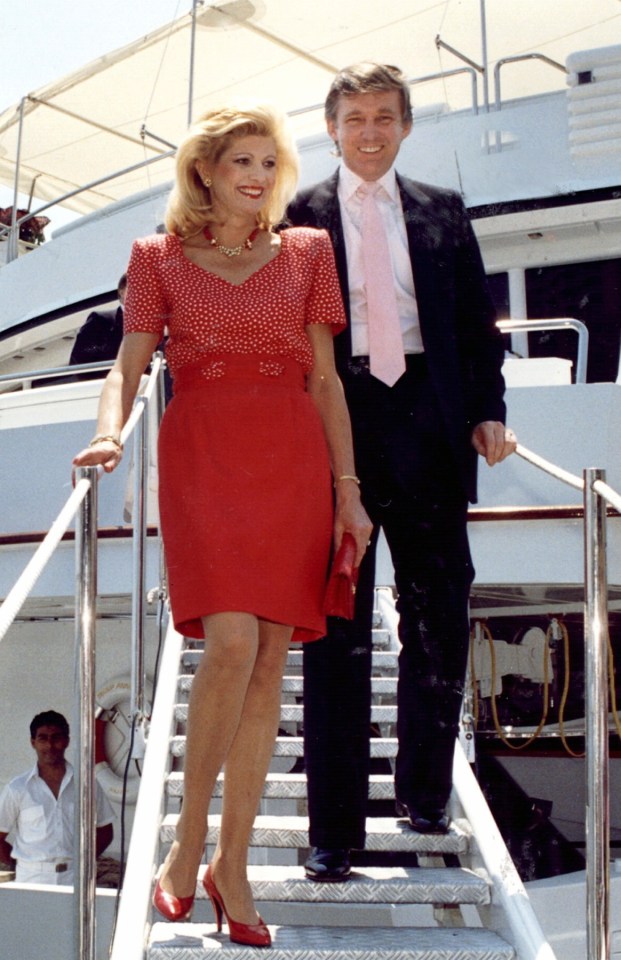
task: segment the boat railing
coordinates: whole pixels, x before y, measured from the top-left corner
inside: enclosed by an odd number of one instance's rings
[[[95,899],[96,857],[94,730],[95,714],[95,637],[97,582],[97,500],[98,480],[103,474],[103,467],[83,467],[75,471],[74,489],[22,573],[0,607],[0,643],[4,637],[74,518],[76,522],[76,563],[75,636],[77,671],[78,734],[75,753],[77,780],[75,809],[76,875],[74,890],[74,960],[95,960],[95,929],[92,912]],[[144,713],[144,625],[146,514],[148,417],[155,411],[159,420],[163,407],[163,356],[159,353],[154,355],[147,383],[138,397],[120,437],[124,444],[133,436],[134,482],[132,555],[133,559],[132,602],[131,738],[130,749],[140,749],[147,718]],[[22,377],[6,377],[5,380],[32,380],[51,375],[58,376],[61,368],[32,372]],[[89,367],[84,366],[66,368],[72,373]],[[164,605],[164,591],[160,584],[160,606]]]
[[[587,467],[580,478],[518,444],[517,455],[558,480],[582,491],[584,500],[585,657],[586,695],[585,711],[587,771],[587,956],[607,960],[609,935],[609,832],[607,670],[607,597],[606,530],[607,504],[621,514],[621,495],[607,484],[604,470]],[[96,609],[97,480],[103,469],[90,467],[78,470],[74,490],[0,609],[0,642],[73,519],[77,516],[76,543],[76,642],[79,664],[80,725],[77,752],[79,759],[76,810],[77,863],[75,925],[76,960],[95,960],[91,918],[95,869],[93,724],[95,712],[93,683]],[[132,837],[127,867],[131,897],[121,901],[118,932],[113,960],[136,960],[141,957],[148,911],[148,893],[156,856],[145,855],[157,841],[156,824],[162,799],[155,785],[161,785],[169,738],[176,669],[162,669],[149,740],[157,748],[146,753],[144,774],[152,781],[153,789],[140,789],[136,819],[140,833]],[[476,797],[458,750],[456,757],[456,787],[461,805],[473,819],[477,843],[492,877],[495,892],[503,904],[521,960],[547,960],[533,909],[525,907],[513,872],[506,873],[502,853],[483,839],[488,830],[486,815],[479,816]],[[145,598],[144,568],[147,418],[155,407],[159,419],[163,406],[162,356],[156,353],[148,380],[121,435],[124,442],[133,434],[135,465],[133,594]],[[144,726],[144,697],[142,615],[140,598],[132,609],[132,729]],[[180,639],[170,627],[164,655],[177,663]],[[59,373],[59,369],[26,373],[22,378],[29,381]],[[513,514],[519,520],[520,507]]]
[[[103,377],[112,366],[113,360],[107,360],[75,365],[56,366],[52,368],[41,368],[18,374],[0,374],[0,394],[4,385],[11,387],[16,390],[23,390],[30,389],[37,380],[49,380],[70,382],[73,377],[78,377],[83,374],[101,371]]]
[[[493,891],[492,904],[496,903],[501,906],[503,919],[498,933],[507,934],[519,960],[556,960],[556,956],[545,936],[508,849],[493,816],[460,742],[457,741],[453,769],[453,787],[459,803],[469,823],[476,841],[477,849],[491,883]]]
[[[156,157],[152,157],[116,171],[103,177],[91,181],[61,195],[19,218],[17,216],[17,196],[13,205],[13,217],[10,225],[0,225],[0,241],[6,236],[8,240],[8,247],[6,260],[7,264],[18,257],[18,242],[20,226],[27,221],[41,214],[52,207],[66,202],[84,192],[172,156],[176,153],[176,148],[164,152]]]
[[[621,495],[606,483],[604,469],[584,468],[582,477],[572,474],[519,444],[516,454],[557,480],[582,491],[583,496],[585,680],[586,830],[586,879],[587,957],[605,960],[609,958],[610,853],[608,707],[608,594],[606,548],[607,506],[621,514]],[[459,747],[456,756],[456,791],[469,819],[473,820],[473,829],[496,892],[504,907],[522,960],[542,960],[536,928],[526,929],[524,920],[527,915],[512,863],[508,869],[500,846],[485,839],[490,826],[468,784]],[[518,521],[527,516],[531,507],[511,509],[511,519]],[[498,519],[508,520],[507,512],[501,508]],[[488,520],[494,516],[494,509],[486,511]]]
[[[495,110],[500,111],[502,107],[500,74],[501,70],[506,64],[519,62],[529,60],[538,60],[566,74],[567,71],[565,66],[544,54],[533,52],[499,59],[494,68],[494,94]]]
[[[573,318],[547,318],[545,319],[510,319],[497,321],[497,327],[502,333],[519,334],[526,335],[530,332],[572,330],[577,333],[578,339],[575,373],[575,383],[585,383],[587,378],[587,366],[589,339],[588,327],[580,320]],[[515,341],[512,335],[512,346],[515,350]]]
[[[8,240],[6,264],[17,258],[20,226],[28,220],[40,215],[54,206],[65,203],[80,194],[148,166],[174,156],[176,149],[170,142],[150,131],[143,125],[139,134],[143,140],[148,137],[170,148],[157,156],[148,158],[81,185],[40,206],[21,217],[17,217],[21,143],[25,114],[25,104],[34,97],[28,96],[22,98],[19,109],[19,125],[12,221],[10,225],[0,224],[0,241]],[[410,86],[442,81],[461,74],[469,74],[471,83],[471,113],[479,114],[479,100],[476,74],[486,75],[485,69],[454,49],[438,37],[435,43],[458,55],[468,65],[408,79]],[[497,63],[494,70],[495,110],[501,110],[500,69],[508,63],[531,59],[538,59],[566,73],[564,66],[546,55],[535,52],[501,59]],[[290,117],[302,115],[324,109],[324,103],[307,105],[288,112]]]

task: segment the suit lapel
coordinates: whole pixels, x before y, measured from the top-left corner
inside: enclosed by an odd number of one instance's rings
[[[335,339],[335,352],[342,359],[351,357],[351,324],[349,296],[349,286],[347,268],[347,258],[342,220],[338,198],[338,169],[330,178],[317,186],[309,200],[309,206],[316,220],[316,225],[327,230],[330,236],[334,251],[337,270],[347,318],[347,329]]]
[[[443,300],[442,291],[437,289],[439,248],[442,243],[441,233],[428,196],[417,188],[416,184],[397,175],[407,235],[422,336],[426,351],[433,353],[443,337],[443,315],[439,307]]]

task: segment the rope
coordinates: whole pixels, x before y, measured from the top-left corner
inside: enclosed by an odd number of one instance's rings
[[[0,641],[3,639],[40,575],[77,512],[80,505],[90,488],[90,481],[84,478],[77,483],[72,493],[28,564],[0,607]],[[98,473],[103,472],[102,468],[98,468]]]
[[[541,721],[532,735],[519,745],[512,744],[508,739],[499,721],[495,695],[496,661],[493,636],[487,625],[479,621],[482,632],[487,637],[490,650],[491,668],[491,707],[496,732],[503,743],[510,749],[517,751],[524,749],[540,736],[546,721],[549,707],[549,671],[548,666],[549,642],[553,629],[553,623],[548,626],[544,648],[544,701]],[[569,635],[566,625],[557,618],[556,622],[561,632],[563,647],[564,679],[558,714],[558,723],[561,742],[567,754],[577,760],[585,757],[585,751],[576,751],[570,746],[565,730],[565,711],[569,694],[570,680],[571,675]],[[616,697],[614,655],[612,644],[608,635],[607,647],[608,651],[608,674],[611,709],[617,734],[621,739],[621,724]],[[476,730],[479,718],[479,700],[478,681],[475,668],[474,645],[476,636],[473,630],[470,636],[470,668],[473,704],[473,722]]]
[[[570,746],[565,734],[564,725],[564,714],[569,692],[569,688],[571,672],[570,667],[570,659],[569,636],[568,631],[564,623],[559,620],[557,622],[562,635],[563,642],[564,662],[564,678],[562,694],[559,706],[558,717],[559,729],[561,741],[567,753],[574,758],[582,758],[586,755],[584,751],[579,752],[573,750]]]
[[[615,678],[614,655],[609,634],[607,639],[608,651],[608,667],[609,677],[610,699],[610,703],[617,734],[621,739],[621,723],[618,712],[617,706],[615,684]]]
[[[473,630],[470,635],[470,668],[472,692],[473,710],[473,724],[476,731],[479,717],[479,696],[476,673],[475,667],[474,648],[474,642],[476,638],[475,632]]]
[[[0,642],[4,639],[7,632],[76,514],[90,487],[90,481],[84,478],[76,483],[73,491],[29,562],[0,607]],[[162,355],[156,355],[148,382],[143,393],[139,397],[121,433],[121,440],[124,444],[145,410],[146,401],[150,399],[156,387],[156,383],[162,363]],[[103,467],[97,466],[97,478],[103,475]]]
[[[496,662],[493,638],[487,625],[482,624],[483,631],[488,639],[492,668],[492,680],[491,705],[495,728],[502,742],[510,749],[517,751],[522,750],[536,740],[544,726],[547,717],[549,702],[549,679],[548,658],[549,650],[547,633],[544,646],[543,659],[544,681],[543,712],[540,722],[534,733],[526,740],[518,745],[510,743],[501,727],[498,716],[493,681],[496,671]]]
[[[584,481],[579,477],[553,464],[549,461],[518,444],[516,448],[516,454],[532,464],[538,467],[559,480],[577,489],[584,490]]]

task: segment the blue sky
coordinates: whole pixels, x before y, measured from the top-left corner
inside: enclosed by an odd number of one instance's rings
[[[2,39],[2,56],[0,60],[0,112],[15,103],[24,95],[69,73],[101,55],[124,45],[191,10],[193,0],[0,0],[0,35]]]
[[[19,102],[22,96],[56,80],[104,54],[123,46],[190,11],[193,0],[0,0],[0,36],[2,40],[2,55],[0,59],[0,113]],[[12,191],[0,186],[0,206],[9,206],[13,200]],[[74,214],[65,215],[57,208],[54,215],[54,226],[74,218]]]

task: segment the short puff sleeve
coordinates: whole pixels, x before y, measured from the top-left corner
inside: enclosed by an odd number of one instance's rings
[[[340,333],[346,326],[346,318],[331,240],[327,231],[322,229],[302,228],[306,233],[311,235],[312,265],[313,274],[306,306],[305,324],[330,324],[334,336]]]
[[[127,271],[127,292],[124,308],[124,334],[141,332],[157,334],[161,338],[164,334],[171,312],[164,288],[162,273],[163,245],[161,236],[153,236],[134,241]]]

